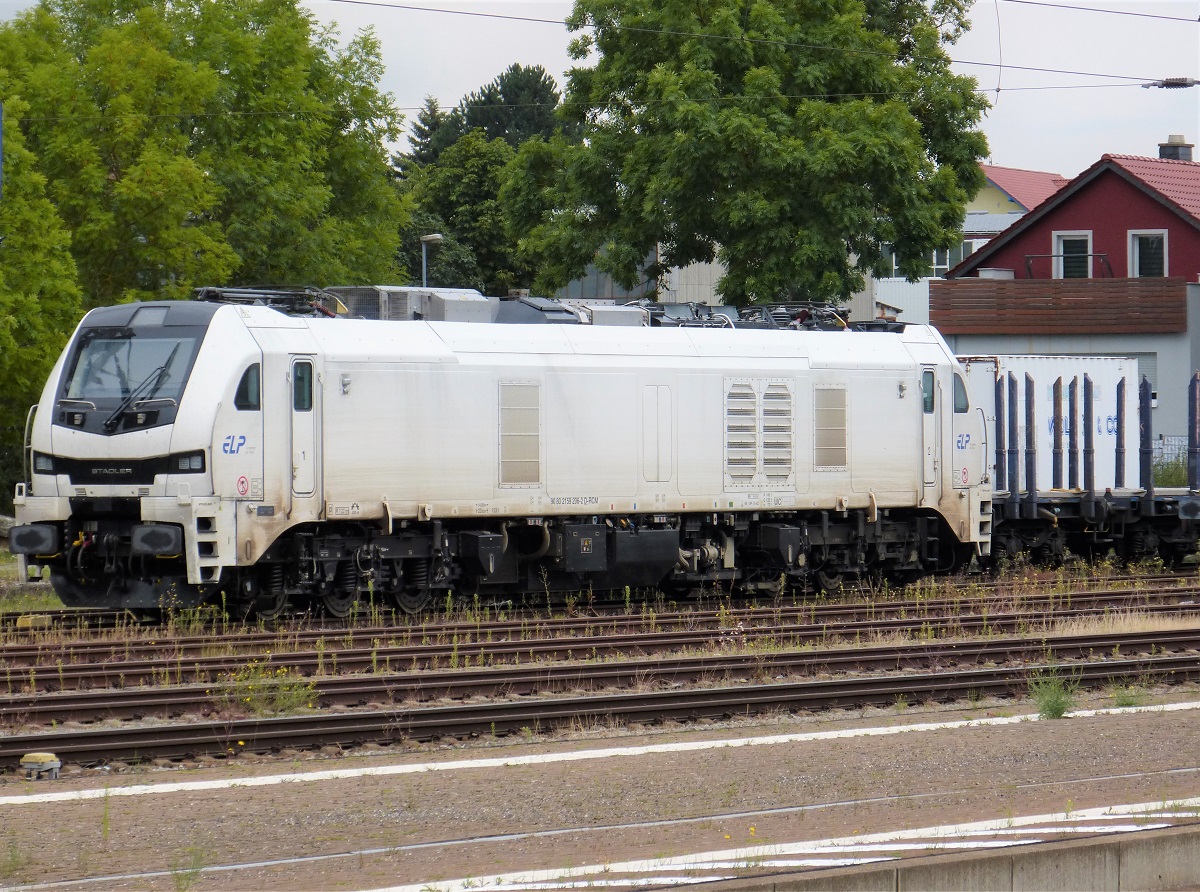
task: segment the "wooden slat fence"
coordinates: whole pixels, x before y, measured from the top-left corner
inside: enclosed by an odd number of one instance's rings
[[[1187,331],[1186,284],[1183,278],[1030,279],[1010,280],[967,278],[930,281],[930,322],[944,334],[1002,334],[1033,335],[1177,333]]]

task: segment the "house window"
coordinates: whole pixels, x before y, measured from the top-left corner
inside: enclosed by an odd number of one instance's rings
[[[976,250],[975,240],[961,242],[949,249],[943,248],[936,249],[926,258],[927,264],[923,277],[944,277],[947,272]],[[896,256],[892,244],[884,244],[883,249],[883,266],[879,278],[903,278],[903,273],[899,271],[900,258]]]
[[[1054,278],[1090,278],[1092,274],[1092,263],[1091,252],[1092,233],[1088,231],[1078,231],[1074,232],[1054,232]]]
[[[1128,268],[1130,277],[1163,277],[1167,275],[1167,234],[1165,230],[1155,230],[1151,231],[1130,231],[1129,236],[1129,259]]]

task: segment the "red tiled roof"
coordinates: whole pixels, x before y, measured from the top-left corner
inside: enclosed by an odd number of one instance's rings
[[[1069,181],[1060,174],[988,165],[980,165],[987,178],[998,187],[1013,198],[1027,210],[1034,208],[1052,195]]]
[[[1101,160],[1112,162],[1193,217],[1200,218],[1200,163],[1194,162],[1125,155],[1105,154]]]

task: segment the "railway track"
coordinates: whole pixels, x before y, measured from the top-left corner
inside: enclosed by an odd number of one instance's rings
[[[14,767],[25,752],[52,751],[65,760],[85,764],[255,752],[337,745],[341,748],[369,743],[384,745],[449,737],[465,737],[619,724],[730,718],[777,710],[791,711],[890,705],[900,701],[943,702],[986,696],[1011,696],[1024,690],[1032,673],[1059,673],[1075,679],[1082,687],[1096,687],[1130,679],[1183,681],[1200,679],[1200,663],[1194,654],[1154,654],[1126,660],[1115,659],[983,668],[950,672],[901,674],[641,692],[620,691],[586,696],[548,697],[411,708],[318,713],[288,717],[111,728],[14,735],[0,739],[0,766]]]
[[[937,595],[921,595],[921,583],[892,593],[918,592],[914,598],[879,601],[881,592],[864,587],[847,587],[847,601],[824,601],[822,594],[796,608],[829,611],[899,607],[939,609],[939,605],[961,605],[963,597],[984,600],[992,596],[999,600],[1041,597],[1060,600],[1079,594],[1107,591],[1115,597],[1172,589],[1200,593],[1200,580],[1195,569],[1179,572],[1145,575],[1051,578],[964,579],[956,582],[942,580],[930,587]],[[240,621],[204,618],[203,611],[184,617],[178,615],[156,616],[151,612],[89,608],[61,608],[44,610],[0,611],[0,631],[16,637],[48,630],[98,632],[123,629],[151,634],[169,634],[180,625],[196,627],[206,635],[256,628]],[[307,634],[317,635],[351,631],[361,632],[381,627],[374,619],[386,619],[388,629],[422,629],[428,627],[474,626],[477,622],[447,623],[435,614],[417,618],[389,609],[363,610],[345,620],[332,620],[304,614],[265,624],[264,636],[302,626]],[[486,605],[487,616],[511,616],[510,624],[534,624],[548,620],[544,607],[515,607],[511,605]],[[598,597],[582,608],[589,616],[619,619],[630,614],[627,600]],[[664,610],[667,601],[660,597],[643,601],[644,609],[655,610],[664,620],[672,616],[716,611]],[[730,606],[727,600],[725,610],[756,609]],[[1038,586],[1060,589],[1054,592],[1036,590]],[[701,598],[698,605],[714,600]]]
[[[1157,612],[1193,606],[1200,598],[1200,586],[1173,586],[1131,591],[1123,589],[1025,595],[1018,598],[939,599],[851,604],[830,603],[763,608],[732,608],[602,616],[568,616],[465,622],[436,622],[414,627],[374,626],[328,629],[301,628],[266,631],[227,627],[215,634],[46,639],[6,643],[0,656],[0,668],[9,691],[24,686],[46,690],[74,687],[81,682],[96,686],[147,684],[173,677],[176,682],[211,678],[250,656],[298,668],[308,674],[325,669],[317,664],[334,661],[361,671],[364,661],[392,668],[428,668],[463,659],[510,660],[527,651],[530,658],[559,659],[589,646],[598,655],[646,647],[646,640],[672,644],[666,633],[678,634],[673,646],[706,646],[717,635],[779,636],[787,642],[806,643],[841,636],[858,640],[881,634],[968,634],[1006,631],[1109,611]]]
[[[708,718],[766,709],[809,709],[974,697],[1025,690],[1030,674],[1049,661],[1083,685],[1200,675],[1200,629],[1042,637],[1054,623],[1115,613],[1179,614],[1200,599],[1200,584],[1173,580],[1154,588],[1112,588],[1073,592],[980,594],[883,602],[833,603],[602,616],[525,617],[500,621],[434,622],[414,627],[350,626],[172,636],[141,630],[119,641],[70,636],[5,644],[2,660],[9,693],[0,697],[0,726],[23,731],[38,724],[189,716],[188,723],[13,735],[0,740],[0,766],[11,766],[23,753],[44,749],[84,762],[233,752],[487,733],[595,722],[600,716],[639,722],[665,718]],[[234,713],[231,679],[249,660],[294,679],[304,676],[317,712],[286,718],[195,722],[196,714]],[[882,636],[906,637],[909,643],[867,646]]]
[[[1026,612],[988,613],[960,616],[857,618],[857,614],[801,623],[793,613],[762,612],[722,617],[722,625],[668,623],[666,628],[612,633],[605,627],[588,636],[571,623],[541,629],[546,637],[505,637],[492,631],[462,630],[433,643],[388,644],[380,636],[359,647],[359,639],[339,638],[318,648],[272,651],[259,642],[249,657],[239,646],[232,653],[206,654],[214,646],[211,640],[199,642],[200,650],[191,650],[174,643],[163,649],[70,650],[60,653],[52,664],[45,653],[35,648],[5,647],[0,678],[8,695],[83,689],[118,689],[191,683],[217,683],[253,662],[311,677],[351,673],[390,673],[476,665],[535,664],[566,660],[597,660],[669,652],[729,650],[734,648],[863,646],[888,635],[927,642],[951,637],[1046,632],[1054,624],[1112,614],[1113,605],[1103,596],[1076,608],[1051,610],[1047,604]],[[1165,602],[1138,605],[1138,614],[1176,616],[1181,604],[1168,597]]]
[[[313,702],[323,708],[356,707],[384,703],[416,703],[447,699],[464,701],[471,698],[528,696],[571,691],[783,677],[961,668],[986,664],[1031,664],[1043,659],[1076,660],[1100,654],[1113,658],[1140,655],[1194,653],[1200,650],[1200,628],[1137,633],[1116,633],[1044,638],[1001,638],[831,650],[793,650],[677,656],[596,663],[572,662],[424,672],[355,674],[312,679]],[[103,690],[73,691],[55,694],[23,694],[0,697],[0,726],[100,721],[108,719],[175,718],[184,714],[220,711],[223,702],[235,698],[236,683]]]

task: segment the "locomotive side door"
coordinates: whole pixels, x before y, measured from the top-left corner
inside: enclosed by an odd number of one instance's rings
[[[935,368],[926,366],[922,368],[921,376],[923,459],[924,504],[937,506],[941,493],[940,462],[941,442],[941,414],[939,410],[939,389],[937,384]]]
[[[317,436],[315,402],[315,371],[312,356],[293,356],[291,366],[291,388],[292,402],[291,419],[292,493],[297,496],[311,496],[315,489]]]

